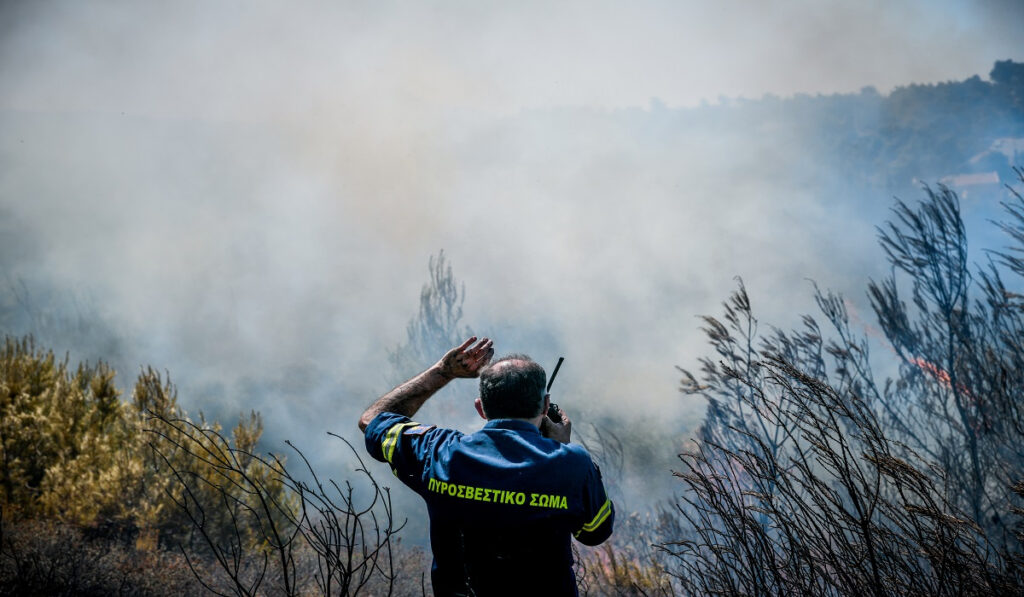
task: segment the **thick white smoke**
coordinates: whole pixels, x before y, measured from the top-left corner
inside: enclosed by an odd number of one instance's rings
[[[694,106],[706,98],[825,92],[964,78],[1018,52],[1020,5],[1010,2],[831,2],[517,2],[501,5],[458,2],[6,2],[0,5],[0,264],[4,281],[32,304],[42,293],[60,310],[77,299],[117,343],[80,347],[85,356],[117,359],[125,385],[138,365],[165,367],[180,384],[185,407],[229,417],[248,408],[264,412],[270,438],[306,438],[330,428],[354,436],[354,416],[387,386],[387,350],[403,340],[405,323],[415,312],[428,258],[443,247],[467,291],[465,322],[478,331],[498,330],[497,350],[530,352],[544,364],[568,356],[558,384],[564,407],[687,432],[704,407],[677,396],[675,364],[689,365],[704,351],[695,315],[713,312],[742,275],[760,311],[769,318],[811,308],[806,277],[855,295],[879,266],[873,231],[878,210],[809,193],[802,182],[817,166],[797,139],[764,129],[733,137],[674,118],[669,107]],[[842,171],[814,174],[841,180]]]

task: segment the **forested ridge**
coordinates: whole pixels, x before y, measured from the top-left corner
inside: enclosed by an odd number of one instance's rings
[[[884,196],[912,194],[923,183],[962,173],[997,172],[1003,184],[1016,181],[1011,167],[1021,163],[1024,151],[1020,145],[993,150],[993,144],[1004,138],[1024,138],[1024,64],[1010,60],[996,62],[986,79],[976,75],[962,81],[899,86],[885,95],[868,86],[855,94],[810,95],[801,93],[787,99],[769,95],[756,99],[720,97],[716,103],[694,108],[670,109],[655,101],[646,116],[626,111],[624,116],[665,126],[663,134],[683,134],[691,129],[721,132],[753,131],[759,136],[778,139],[781,151],[791,150],[790,143],[799,142],[806,154],[815,156],[815,162],[804,164],[809,178],[819,171],[840,172],[844,184],[853,184]]]

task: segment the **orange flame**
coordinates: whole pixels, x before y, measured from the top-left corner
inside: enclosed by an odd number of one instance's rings
[[[910,357],[909,362],[915,365],[936,379],[941,384],[948,389],[952,389],[951,377],[947,371],[930,362],[918,357]],[[965,390],[961,385],[958,389]]]
[[[981,431],[989,427],[990,422],[982,404],[971,394],[963,384],[958,383],[956,387],[959,392],[966,398],[973,407],[981,409],[977,414],[971,415],[968,424],[977,432]],[[938,381],[941,385],[947,389],[952,389],[953,387],[950,374],[945,370],[930,362],[918,357],[912,357],[907,361],[915,365]]]

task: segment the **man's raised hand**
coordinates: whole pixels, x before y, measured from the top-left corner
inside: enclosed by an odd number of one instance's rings
[[[437,363],[442,374],[450,378],[474,378],[479,376],[479,371],[488,364],[494,353],[493,342],[485,337],[474,345],[477,339],[474,335],[460,346],[451,350]]]

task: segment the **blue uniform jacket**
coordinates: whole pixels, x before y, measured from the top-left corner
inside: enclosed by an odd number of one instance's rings
[[[364,432],[367,450],[375,459],[389,463],[396,476],[425,499],[430,518],[430,537],[434,559],[432,579],[435,595],[510,595],[517,594],[576,595],[570,535],[586,545],[598,545],[611,535],[615,511],[603,488],[600,472],[585,449],[575,444],[563,444],[545,437],[530,422],[507,419],[492,420],[474,434],[419,424],[404,416],[385,412],[376,416]]]

